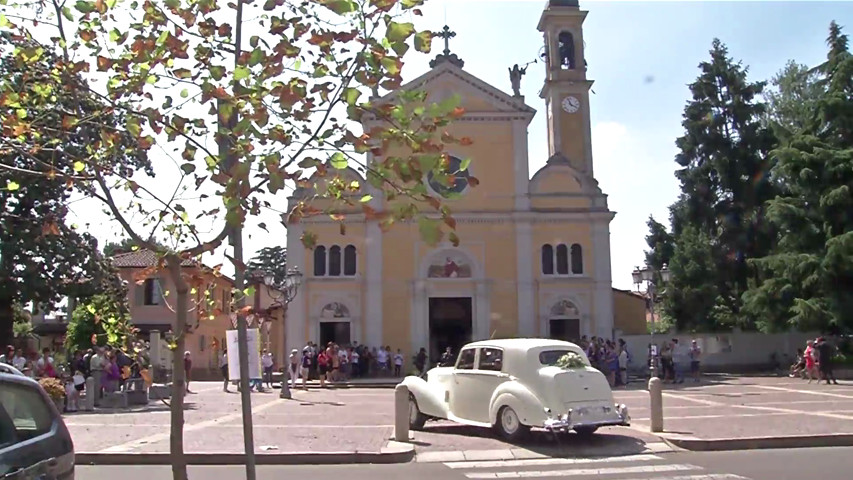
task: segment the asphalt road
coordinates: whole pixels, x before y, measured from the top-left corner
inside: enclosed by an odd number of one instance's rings
[[[392,465],[290,466],[258,466],[258,480],[279,480],[286,478],[320,480],[367,480],[404,478],[408,480],[458,480],[500,478],[514,478],[598,480],[656,480],[800,480],[814,478],[822,480],[850,480],[853,467],[853,448],[812,448],[804,449],[696,453],[688,452],[603,458],[585,458],[497,461],[493,462],[415,463]],[[92,467],[78,466],[76,480],[171,480],[170,467],[134,466],[112,466]],[[190,467],[190,479],[240,480],[246,477],[244,467],[221,466],[217,467]]]

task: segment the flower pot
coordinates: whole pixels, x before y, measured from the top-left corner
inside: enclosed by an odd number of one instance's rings
[[[60,413],[63,413],[65,408],[65,398],[63,397],[61,398],[54,398],[52,399],[57,409]]]

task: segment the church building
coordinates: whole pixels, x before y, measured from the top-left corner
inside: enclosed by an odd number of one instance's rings
[[[443,201],[452,209],[461,243],[456,248],[447,242],[431,247],[421,239],[417,222],[399,222],[383,233],[376,221],[359,214],[346,214],[346,232],[342,236],[338,223],[326,215],[305,218],[287,227],[288,265],[300,268],[305,274],[302,288],[287,310],[286,347],[302,349],[306,342],[384,345],[402,349],[407,360],[424,346],[433,362],[448,345],[456,353],[465,342],[490,338],[547,337],[579,341],[582,335],[610,338],[621,333],[646,333],[643,298],[611,288],[610,223],[614,216],[594,176],[589,103],[591,80],[587,79],[582,26],[587,13],[579,9],[577,0],[549,0],[537,27],[544,37],[543,59],[548,73],[540,94],[547,117],[549,157],[545,166],[530,175],[528,153],[528,127],[536,112],[518,92],[519,70],[511,74],[515,95],[502,91],[464,70],[464,62],[448,50],[447,39],[453,34],[447,28],[441,33],[446,49],[431,62],[429,71],[400,88],[428,91],[428,103],[459,95],[466,113],[447,128],[456,137],[471,137],[472,145],[450,145],[451,171],[457,170],[464,158],[472,159],[466,171],[459,172],[450,188],[424,177],[429,192],[444,196],[449,188],[458,195]],[[364,192],[373,195],[370,205],[379,212],[387,205],[380,192],[373,191],[358,171],[345,172],[363,185]],[[307,250],[299,240],[306,229],[318,235],[317,247]],[[312,189],[297,189],[289,205],[313,194]],[[480,180],[475,189],[467,181],[469,174]],[[613,313],[620,304],[631,314]],[[375,101],[392,100],[395,91]]]

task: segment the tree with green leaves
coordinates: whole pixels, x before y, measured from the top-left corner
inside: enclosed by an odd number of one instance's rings
[[[795,326],[804,329],[853,329],[853,194],[853,79],[853,55],[849,52],[848,38],[834,21],[830,27],[827,61],[816,69],[821,77],[818,82],[825,92],[817,101],[814,121],[807,122],[801,130],[788,137],[773,153],[776,163],[773,174],[786,188],[785,193],[767,202],[768,218],[779,231],[778,247],[769,255],[754,262],[769,280],[747,296],[752,309],[757,311],[767,308],[776,327]]]
[[[710,329],[735,321],[742,326],[751,326],[752,320],[741,313],[741,297],[755,277],[748,265],[748,259],[762,257],[772,247],[773,233],[764,219],[763,203],[776,193],[769,176],[771,165],[768,153],[775,141],[771,131],[763,125],[764,106],[758,99],[764,88],[764,82],[748,82],[746,68],[732,59],[724,45],[715,38],[710,54],[712,59],[700,64],[701,75],[690,86],[692,98],[685,108],[682,124],[686,133],[675,141],[680,151],[675,158],[680,168],[676,172],[683,193],[671,209],[674,242],[671,269],[673,273],[669,291],[693,290],[691,294],[678,294],[669,299],[667,312],[681,328]],[[696,270],[693,259],[683,252],[693,252],[701,246],[714,266],[702,265],[702,277],[687,275]],[[700,319],[695,312],[708,312],[717,302],[721,302],[713,312],[727,312],[722,319]],[[704,247],[697,242],[708,241]]]
[[[121,253],[126,253],[136,251],[142,248],[134,239],[125,237],[118,242],[109,241],[104,245],[103,252],[104,256],[111,257]],[[154,242],[161,250],[165,250],[167,247],[164,243],[155,241]]]
[[[277,246],[263,248],[247,263],[247,271],[258,272],[261,274],[271,274],[274,278],[275,284],[283,284],[287,275],[287,251],[286,247]]]
[[[70,312],[65,341],[66,348],[70,351],[85,350],[94,346],[100,346],[109,345],[125,349],[133,342],[135,330],[130,321],[129,309],[126,303],[126,298],[119,301],[112,297],[104,295],[96,295],[78,304],[72,312]]]
[[[399,18],[406,14],[418,14],[423,0],[268,0],[262,4],[238,0],[227,4],[213,0],[78,0],[73,7],[60,0],[45,0],[46,10],[21,8],[38,22],[12,22],[8,15],[2,27],[37,42],[39,46],[14,52],[20,62],[38,62],[33,53],[57,48],[61,61],[46,84],[66,90],[73,102],[58,112],[62,119],[49,130],[51,140],[60,143],[78,134],[86,150],[74,153],[72,185],[101,202],[137,246],[157,252],[162,261],[151,271],[164,270],[175,285],[174,349],[183,352],[187,313],[199,289],[182,269],[185,262],[216,251],[227,238],[233,249],[227,257],[234,266],[238,330],[245,345],[246,290],[241,231],[247,218],[271,207],[273,198],[287,187],[324,185],[317,195],[332,202],[322,209],[313,208],[310,200],[299,204],[282,219],[294,222],[305,216],[332,212],[343,221],[339,206],[350,203],[389,226],[399,219],[426,215],[426,202],[451,231],[455,225],[450,210],[427,194],[416,172],[448,176],[445,144],[464,141],[445,133],[449,122],[463,113],[456,100],[426,106],[423,98],[403,94],[398,101],[376,106],[370,101],[380,92],[400,88],[404,56],[410,48],[428,52],[432,35]],[[183,452],[183,409],[184,379],[180,355],[174,355],[170,446],[174,479],[186,479],[186,462]],[[345,176],[347,168],[357,168],[385,198],[396,198],[399,207],[383,213],[370,210],[367,197],[349,198],[362,187]],[[2,129],[18,148],[33,148],[20,140],[34,136],[37,124],[12,112],[3,118]],[[156,180],[117,167],[116,156],[150,157],[154,152],[163,159],[156,164]],[[243,415],[248,478],[254,480],[254,453],[250,415]],[[101,115],[87,115],[83,103],[90,97],[104,102],[103,114],[121,115],[123,123],[101,122]],[[43,106],[47,101],[35,94],[16,98],[17,104]],[[247,359],[240,351],[244,401],[248,400]],[[435,219],[429,218],[429,239],[438,238]],[[0,101],[8,103],[10,90],[5,82],[0,90]],[[302,241],[310,247],[316,238],[308,231]],[[364,118],[372,119],[368,130],[360,126]],[[378,160],[367,164],[367,153]],[[219,149],[208,148],[214,140]]]
[[[766,115],[769,126],[774,129],[777,137],[782,138],[801,133],[811,128],[817,119],[819,101],[825,93],[825,88],[820,81],[820,72],[791,60],[786,66],[771,79],[772,88],[764,92],[767,103]]]

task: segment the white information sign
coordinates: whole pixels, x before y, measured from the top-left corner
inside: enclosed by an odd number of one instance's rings
[[[249,379],[261,379],[261,364],[259,346],[259,329],[248,329],[247,332]],[[229,379],[232,381],[240,380],[238,330],[227,330],[226,335],[228,362]]]

